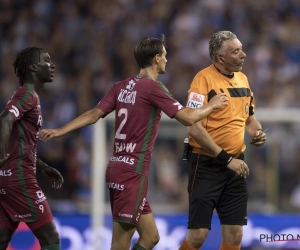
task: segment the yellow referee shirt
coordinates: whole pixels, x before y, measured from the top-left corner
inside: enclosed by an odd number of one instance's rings
[[[214,111],[201,121],[203,126],[217,145],[219,146],[232,156],[237,156],[243,152],[246,148],[244,143],[245,125],[247,118],[254,113],[253,93],[252,93],[246,76],[241,72],[235,72],[233,77],[229,78],[217,71],[217,70],[213,64],[197,73],[191,84],[188,94],[187,108],[198,108],[209,102],[209,101],[213,96],[222,92],[226,94],[229,99],[229,105]],[[193,152],[209,155],[190,136],[190,144],[193,148]]]

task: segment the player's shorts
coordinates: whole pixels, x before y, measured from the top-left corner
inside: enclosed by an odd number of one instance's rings
[[[30,229],[34,230],[39,227],[53,220],[52,214],[49,205],[38,183],[27,183],[22,186],[17,185],[15,186],[10,186],[0,187],[0,226],[6,227],[14,230],[17,228],[20,221],[24,222],[28,225]]]
[[[247,225],[247,204],[248,196],[246,179],[236,176],[235,172],[222,165],[214,158],[207,156],[194,153],[191,153],[189,160],[189,181],[188,185],[189,201],[189,210],[188,229],[206,228],[211,229],[211,221],[214,208],[217,212],[222,225]],[[244,158],[242,153],[238,158],[243,160]]]
[[[144,214],[152,213],[151,208],[147,200],[148,180],[147,176],[128,171],[124,168],[119,167],[115,166],[108,166],[106,173],[106,181],[109,191],[111,208],[113,219],[116,222],[128,223],[132,224],[136,226],[139,224],[140,216]]]

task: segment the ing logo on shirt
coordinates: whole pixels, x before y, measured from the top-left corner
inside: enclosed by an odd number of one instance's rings
[[[200,98],[197,94],[193,94],[192,99],[194,101],[201,102],[201,96]]]
[[[202,107],[205,99],[205,96],[201,94],[193,92],[192,91],[189,95],[187,105],[187,107],[193,108],[197,108]]]

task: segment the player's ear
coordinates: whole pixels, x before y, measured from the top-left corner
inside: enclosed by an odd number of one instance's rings
[[[223,59],[221,55],[217,55],[217,58],[218,62],[223,63]]]
[[[30,64],[29,66],[29,70],[35,72],[37,71],[37,65],[35,64]]]
[[[160,59],[160,58],[159,54],[156,54],[154,60],[155,64],[158,64]]]

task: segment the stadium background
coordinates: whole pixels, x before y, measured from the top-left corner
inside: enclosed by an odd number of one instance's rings
[[[255,95],[257,109],[264,108],[270,110],[269,117],[276,109],[298,110],[300,105],[299,93],[300,63],[300,0],[295,0],[100,0],[0,0],[0,108],[2,109],[18,84],[12,65],[18,51],[29,46],[39,46],[47,50],[56,66],[55,82],[46,84],[44,92],[41,96],[44,128],[55,128],[64,124],[79,114],[95,106],[115,82],[139,72],[133,57],[133,46],[141,37],[166,35],[167,40],[168,54],[167,72],[159,78],[183,105],[186,101],[186,93],[196,72],[211,63],[208,54],[208,40],[213,32],[220,30],[230,30],[237,34],[247,55],[243,69],[248,78]],[[246,157],[251,173],[248,179],[249,187],[249,212],[256,216],[267,214],[279,219],[281,215],[296,216],[294,220],[299,222],[298,214],[300,210],[300,174],[299,167],[300,127],[298,123],[283,121],[272,122],[264,121],[263,127],[268,127],[268,144],[259,149],[248,146]],[[65,184],[60,192],[52,191],[41,175],[38,177],[56,216],[63,221],[69,216],[89,216],[90,211],[93,131],[91,126],[46,143],[39,142],[39,157],[62,173],[65,179]],[[164,216],[186,215],[187,209],[186,184],[186,164],[180,160],[182,144],[187,129],[173,123],[163,122],[155,148],[150,179],[149,199],[156,214]],[[106,123],[107,131],[110,136],[113,129],[112,123]],[[109,140],[107,144],[108,154],[112,146]]]

